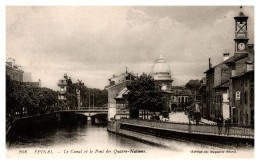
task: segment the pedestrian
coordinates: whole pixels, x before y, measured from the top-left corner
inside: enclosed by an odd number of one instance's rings
[[[222,127],[223,121],[221,116],[219,116],[217,120],[217,123],[219,135],[222,133]]]
[[[229,135],[230,130],[230,126],[231,122],[230,118],[227,118],[225,121],[225,134]]]
[[[159,116],[159,120],[162,121],[163,121],[163,117],[161,113]]]

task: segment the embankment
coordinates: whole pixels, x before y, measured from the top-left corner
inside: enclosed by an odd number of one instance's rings
[[[131,124],[127,124],[127,120],[113,120],[109,122],[107,130],[111,132],[131,138],[139,140],[146,142],[155,144],[168,147],[171,147],[172,140],[176,140],[188,142],[194,142],[212,146],[223,147],[230,146],[228,147],[249,146],[254,146],[254,138],[250,137],[241,136],[223,135],[191,132],[190,130],[179,130],[157,127],[155,123],[151,126],[147,126]]]

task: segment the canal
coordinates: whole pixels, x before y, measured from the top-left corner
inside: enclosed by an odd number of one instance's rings
[[[173,139],[171,148],[163,147],[146,143],[131,139],[108,132],[105,125],[101,125],[91,124],[90,122],[74,121],[73,123],[63,122],[56,122],[49,126],[44,126],[32,128],[12,128],[9,134],[6,138],[7,157],[25,157],[32,156],[37,157],[42,155],[50,157],[77,157],[109,157],[107,156],[116,157],[172,157],[187,156],[187,154],[191,156],[204,155],[196,151],[216,151],[215,153],[210,153],[209,156],[217,157],[221,155],[224,156],[237,155],[238,151],[228,154],[221,152],[226,150],[235,151],[230,148],[221,148],[189,142],[175,141]],[[246,152],[247,153],[253,154],[253,148],[245,148],[238,150],[242,153]],[[21,150],[27,152],[21,154]],[[221,151],[218,154],[217,151]]]

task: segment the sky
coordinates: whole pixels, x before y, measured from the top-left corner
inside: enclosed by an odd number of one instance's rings
[[[205,76],[204,72],[208,69],[208,58],[210,58],[213,66],[223,61],[223,53],[229,52],[231,57],[234,53],[234,28],[235,30],[234,16],[238,15],[240,11],[243,11],[245,15],[249,16],[248,23],[249,43],[254,43],[254,7],[244,6],[242,9],[238,6],[213,6],[209,7],[189,6],[154,6],[150,7],[144,6],[103,6],[90,7],[92,6],[68,7],[35,6],[11,7],[6,7],[6,58],[10,57],[16,60],[16,64],[21,65],[24,72],[32,72],[32,80],[37,82],[40,77],[43,87],[58,89],[57,82],[66,72],[75,83],[78,79],[82,80],[87,87],[104,89],[108,83],[108,79],[114,74],[120,74],[125,72],[126,66],[128,70],[138,74],[151,72],[154,60],[156,60],[162,53],[170,67],[172,76],[174,80],[173,85],[185,85],[190,79],[200,79]]]

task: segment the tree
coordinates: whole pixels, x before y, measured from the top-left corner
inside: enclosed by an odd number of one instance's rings
[[[197,90],[197,88],[198,90],[201,84],[200,80],[196,79],[198,80],[190,80],[186,85],[187,88],[193,91]]]
[[[139,110],[141,110],[145,113],[149,111],[152,112],[160,112],[163,110],[164,104],[163,94],[159,87],[151,77],[152,76],[144,74],[139,77],[138,77],[134,80],[128,85],[127,84],[127,88],[129,91],[126,98],[128,102],[130,115],[130,118],[139,118]]]
[[[55,105],[58,101],[57,94],[56,92],[48,88],[42,88],[24,85],[23,83],[16,82],[11,80],[11,79],[7,74],[6,77],[6,113],[8,116],[12,116],[16,113],[19,112],[17,113],[23,114],[24,113],[24,109],[26,109],[29,115],[32,115],[40,113],[44,113],[51,109],[50,108],[50,107]]]
[[[16,106],[15,101],[15,85],[11,79],[10,76],[9,77],[6,73],[6,115],[13,115],[15,111],[14,111]]]
[[[93,97],[94,99],[94,106],[97,107],[101,107],[107,104],[108,99],[108,95],[107,90],[102,90],[95,88],[89,88],[84,85],[81,80],[78,80],[78,82],[72,84],[73,88],[75,88],[74,91],[76,88],[80,90],[80,94],[82,106],[88,107],[91,106],[92,108],[93,104]],[[75,92],[74,94],[76,95]]]

